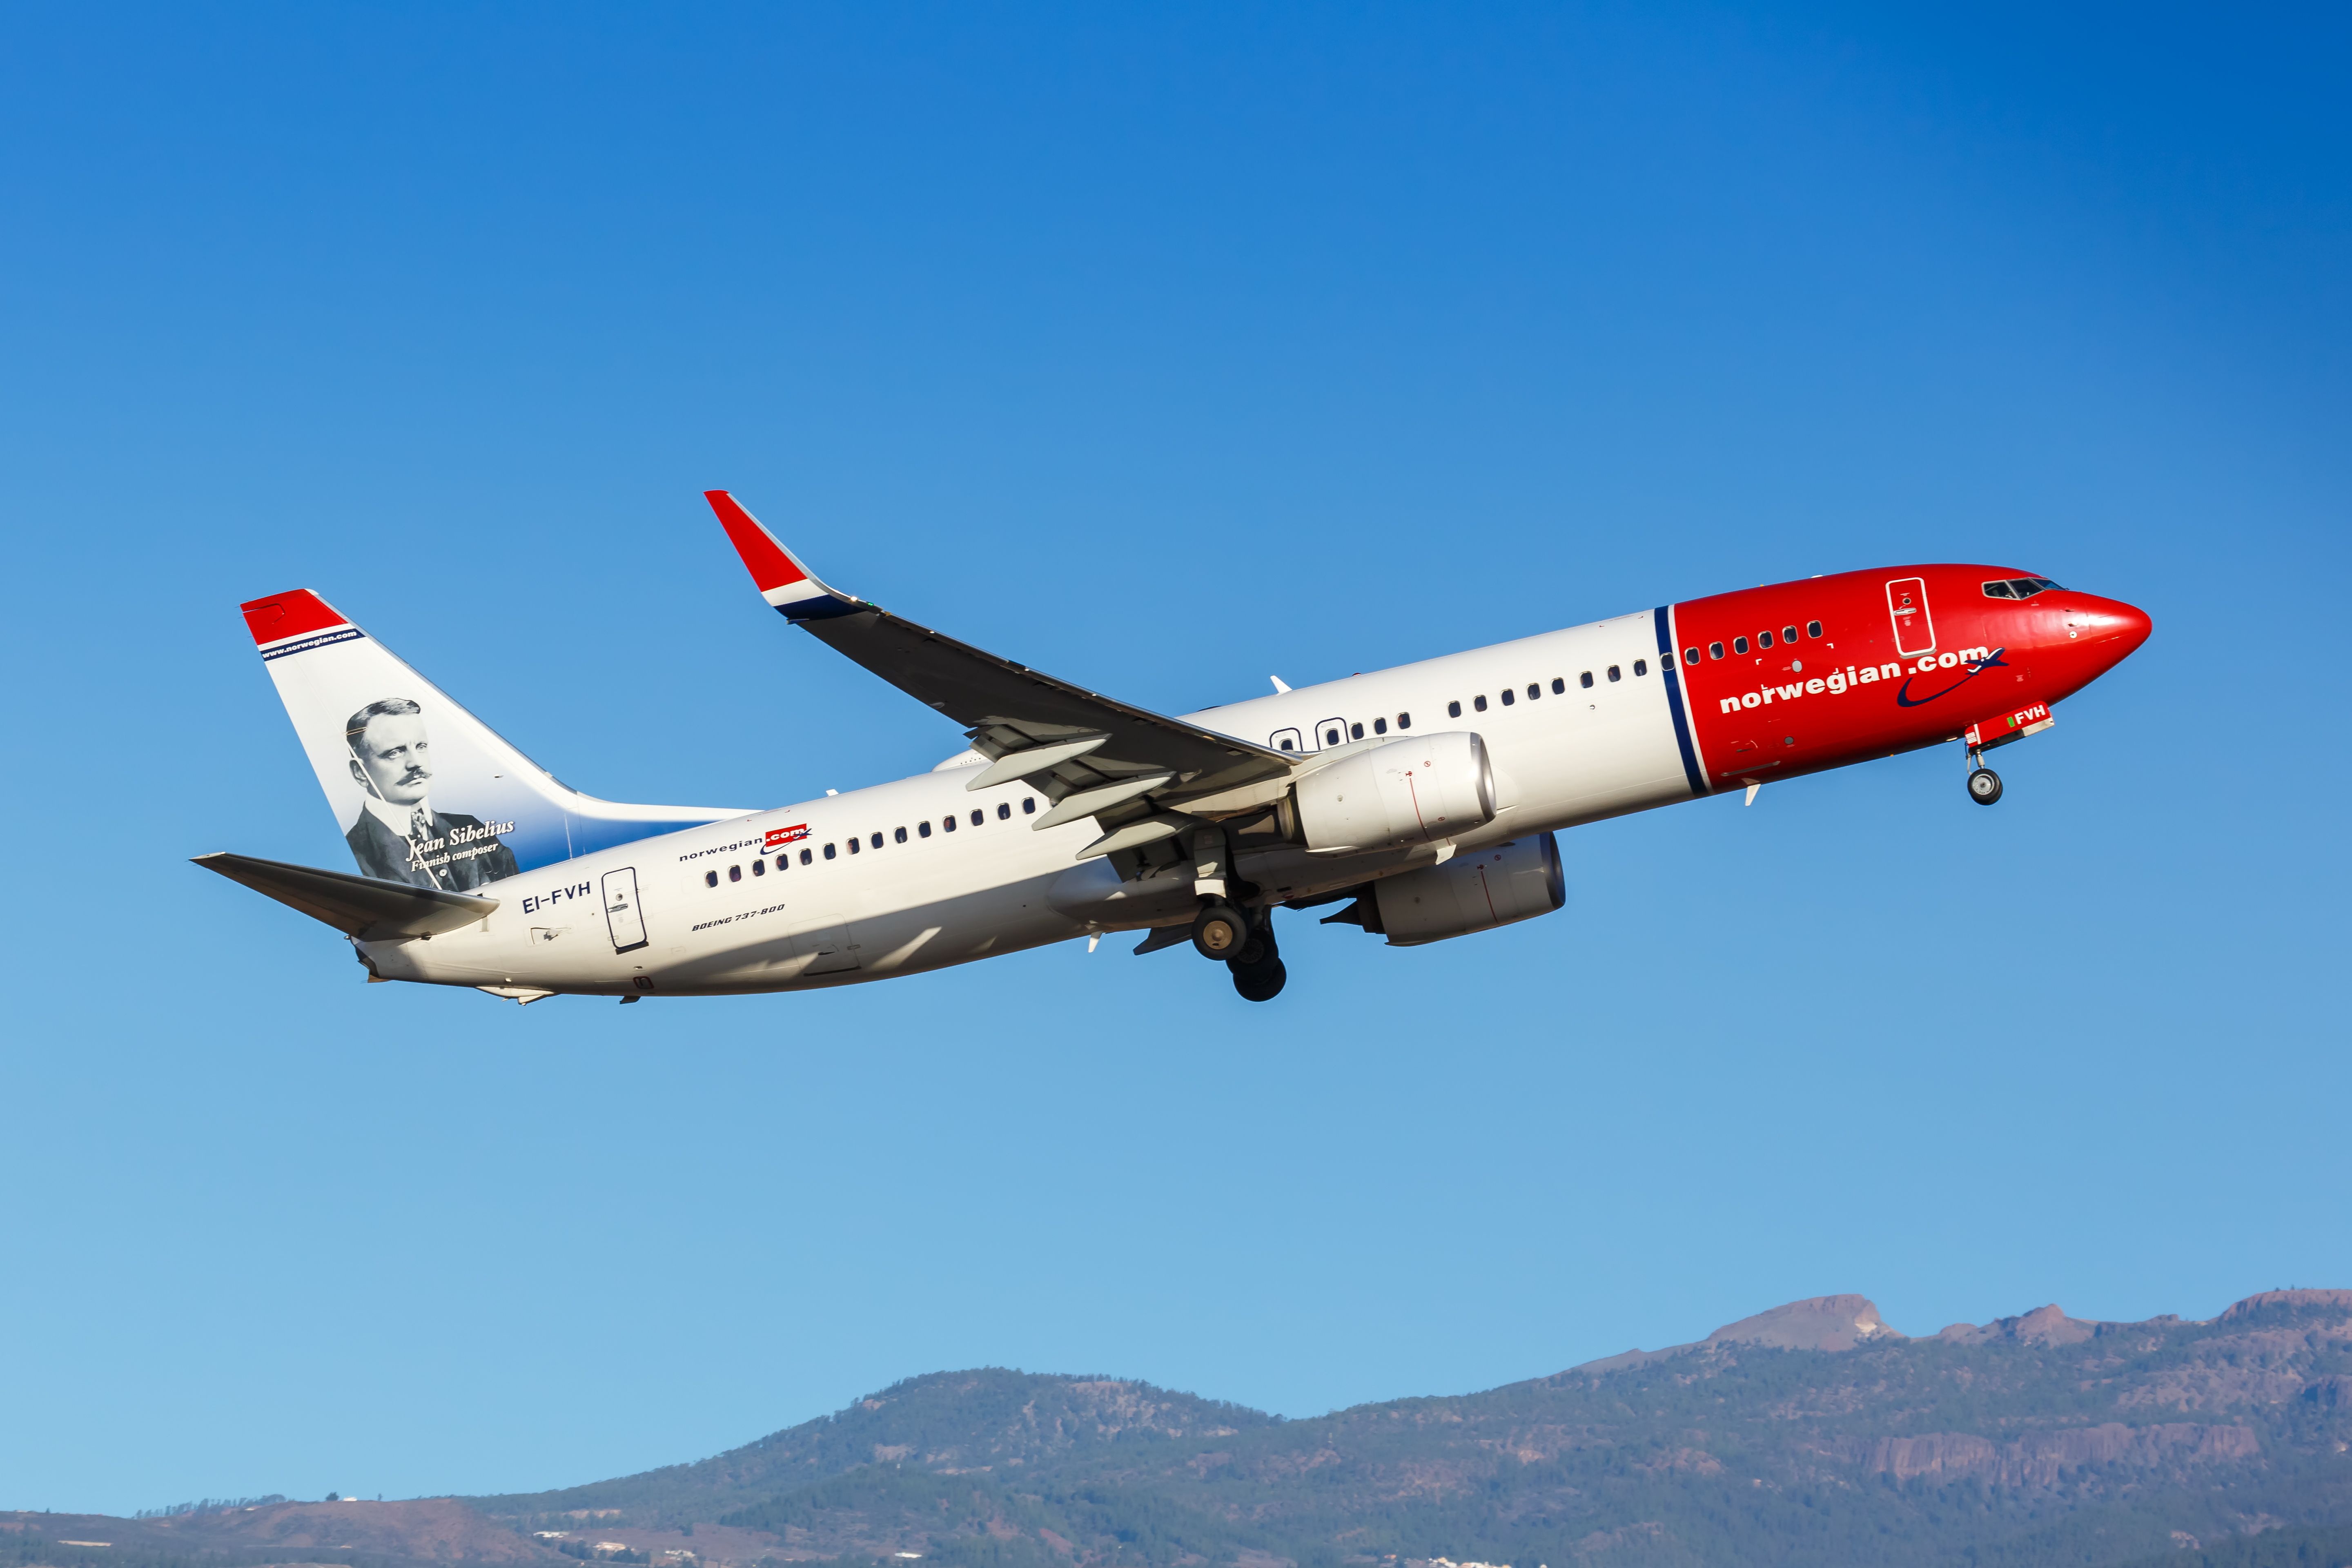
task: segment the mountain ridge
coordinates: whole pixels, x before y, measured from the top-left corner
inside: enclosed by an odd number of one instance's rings
[[[1306,1568],[1438,1558],[1625,1563],[1872,1562],[1895,1539],[1916,1561],[2112,1562],[2189,1541],[2351,1523],[2352,1373],[2352,1291],[2292,1290],[2251,1295],[2208,1321],[2165,1316],[2136,1323],[2074,1319],[2054,1305],[1916,1338],[1901,1333],[1861,1294],[1811,1297],[1737,1321],[1692,1343],[1622,1354],[1479,1393],[1391,1400],[1288,1421],[1127,1381],[1000,1372],[932,1374],[704,1462],[723,1471],[754,1452],[778,1457],[712,1521],[773,1536],[782,1556],[877,1558],[898,1551],[1009,1568],[1289,1560]],[[632,1522],[676,1527],[714,1508],[625,1478],[562,1492],[475,1500],[520,1523],[541,1500],[609,1507],[635,1485]],[[945,1426],[930,1398],[951,1387],[993,1399],[971,1429],[993,1433],[992,1445],[919,1436]],[[1113,1395],[1161,1414],[1123,1425],[1100,1418],[1092,1403]],[[1049,1408],[1006,1402],[1051,1390]]]
[[[389,1504],[278,1504],[178,1521],[110,1521],[58,1516],[0,1515],[0,1568],[223,1568],[300,1559],[379,1568],[478,1563],[527,1568],[600,1557],[667,1568],[756,1568],[814,1561],[863,1566],[916,1556],[952,1568],[1423,1568],[1440,1563],[1816,1566],[1909,1562],[1964,1568],[2103,1568],[2178,1552],[2183,1566],[2352,1562],[2352,1290],[2257,1292],[2209,1320],[2077,1321],[2054,1305],[1914,1339],[1892,1327],[1864,1295],[1812,1297],[1728,1323],[1698,1342],[1609,1357],[1485,1391],[1383,1401],[1292,1420],[1133,1380],[986,1368],[926,1373],[704,1459],[552,1490]]]

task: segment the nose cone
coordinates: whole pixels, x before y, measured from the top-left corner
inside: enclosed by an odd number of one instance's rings
[[[2068,609],[2068,626],[2082,639],[2078,645],[2096,658],[2101,668],[2111,668],[2138,648],[2152,633],[2152,620],[2146,612],[2123,601],[2084,596]]]
[[[2089,624],[2086,635],[2104,645],[2112,658],[2120,660],[2140,647],[2152,633],[2152,620],[2145,611],[2121,601],[2092,598],[2085,606]]]

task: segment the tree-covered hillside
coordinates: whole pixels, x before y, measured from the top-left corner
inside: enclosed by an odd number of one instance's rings
[[[1919,1340],[1893,1333],[1858,1297],[1797,1305],[1666,1352],[1635,1354],[1481,1394],[1398,1401],[1292,1422],[1130,1382],[988,1371],[914,1378],[835,1414],[706,1461],[547,1494],[474,1500],[524,1530],[592,1518],[608,1534],[717,1526],[778,1556],[862,1559],[914,1552],[964,1568],[1152,1568],[1287,1557],[1304,1567],[1441,1558],[1516,1563],[1738,1564],[2117,1564],[2164,1552],[2237,1563],[2237,1546],[2327,1553],[2328,1530],[2352,1521],[2352,1292],[2302,1291],[2253,1298],[2210,1322],[2082,1323],[2052,1310]]]

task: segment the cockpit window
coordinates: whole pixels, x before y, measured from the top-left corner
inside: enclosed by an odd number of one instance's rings
[[[1988,582],[1981,584],[1983,594],[1989,597],[2023,600],[2030,598],[2042,592],[2061,589],[2061,585],[2047,578],[2030,577],[2010,580]]]

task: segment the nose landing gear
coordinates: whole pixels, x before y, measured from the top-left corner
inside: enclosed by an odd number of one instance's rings
[[[2003,785],[1998,773],[1979,764],[1969,772],[1967,778],[1967,786],[1969,796],[1977,804],[1988,805],[1997,803],[2002,796]]]

